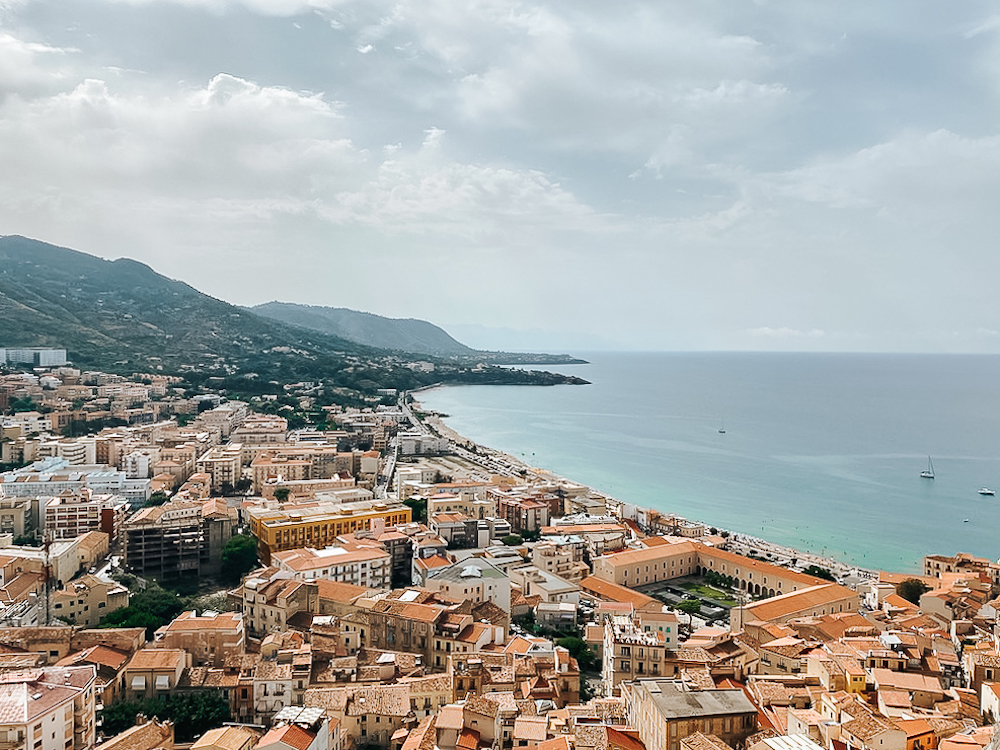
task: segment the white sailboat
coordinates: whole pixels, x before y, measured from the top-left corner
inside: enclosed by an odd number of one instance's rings
[[[935,475],[932,461],[930,456],[928,456],[928,468],[920,472],[920,478],[934,479]]]

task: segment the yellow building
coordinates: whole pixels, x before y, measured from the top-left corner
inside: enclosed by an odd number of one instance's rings
[[[249,519],[251,532],[257,538],[260,561],[269,566],[272,552],[307,547],[322,549],[334,543],[337,536],[371,528],[372,522],[381,518],[386,526],[409,523],[412,519],[412,510],[403,504],[366,501],[337,503],[320,501],[298,504],[286,504],[279,508],[251,507],[244,510]]]

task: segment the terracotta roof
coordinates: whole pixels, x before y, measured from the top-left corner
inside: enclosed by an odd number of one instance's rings
[[[787,593],[752,604],[746,607],[747,617],[764,620],[775,620],[804,610],[858,596],[853,591],[834,583],[824,582],[824,583],[796,591]]]
[[[268,731],[259,741],[258,746],[262,747],[279,742],[299,750],[307,750],[317,735],[313,732],[307,731],[294,724],[276,727]]]
[[[631,604],[636,609],[661,609],[662,605],[657,600],[633,590],[593,576],[588,576],[580,582],[581,589],[597,597],[608,601]]]
[[[169,722],[160,723],[154,719],[143,724],[134,726],[96,746],[93,750],[151,750],[173,744],[173,725]]]
[[[246,727],[226,726],[210,730],[191,745],[191,750],[206,747],[220,748],[222,750],[240,750],[245,747],[255,745],[259,734]]]
[[[137,650],[128,664],[127,669],[174,669],[179,665],[185,664],[186,658],[186,652],[179,649],[150,649]]]

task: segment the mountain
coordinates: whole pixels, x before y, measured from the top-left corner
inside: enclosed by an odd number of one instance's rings
[[[143,264],[126,258],[108,261],[84,253],[17,236],[0,237],[0,345],[57,346],[69,350],[74,361],[90,366],[110,360],[135,367],[154,362],[173,363],[220,362],[282,346],[301,348],[306,353],[317,354],[321,352],[360,353],[366,348],[334,337],[322,337],[268,320],[202,293],[187,284],[164,277]]]
[[[193,383],[211,377],[220,387],[239,386],[239,392],[270,392],[294,381],[321,381],[348,400],[359,394],[373,394],[379,388],[409,389],[438,382],[547,384],[585,381],[556,374],[473,366],[428,357],[434,368],[414,367],[412,354],[366,346],[337,336],[276,321],[209,296],[184,283],[164,277],[142,263],[128,259],[109,260],[19,236],[0,236],[0,346],[46,346],[65,348],[76,366],[122,373],[159,371],[183,375]]]
[[[268,302],[248,309],[264,317],[342,338],[362,345],[446,358],[468,364],[486,363],[499,365],[579,364],[585,361],[566,355],[475,350],[458,341],[441,328],[426,321],[414,319],[394,319],[348,309],[279,302]]]
[[[256,314],[285,323],[337,336],[349,341],[379,348],[446,357],[473,355],[475,350],[457,341],[441,328],[426,321],[415,319],[394,319],[343,308],[304,305],[275,301],[249,308]]]

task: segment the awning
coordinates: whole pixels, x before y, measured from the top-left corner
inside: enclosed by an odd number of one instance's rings
[[[155,679],[155,686],[157,690],[169,690],[170,686],[169,681],[169,677],[165,675],[158,675]]]
[[[146,680],[145,676],[140,675],[132,677],[131,686],[131,690],[146,690]]]

